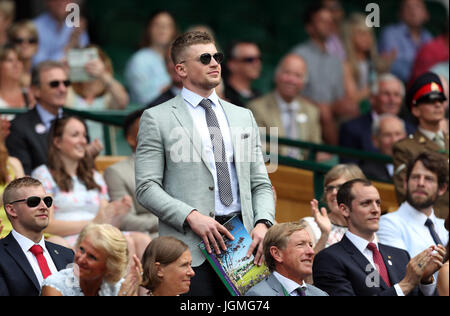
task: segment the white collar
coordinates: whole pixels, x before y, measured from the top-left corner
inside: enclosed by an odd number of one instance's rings
[[[439,135],[439,136],[441,139],[445,139],[442,130],[440,130],[436,133],[428,130],[426,130],[420,127],[418,127],[418,130],[423,134],[430,140],[434,141],[435,137]]]
[[[36,244],[37,243],[35,243],[26,237],[22,235],[13,229],[12,232],[13,235],[16,240],[23,251],[26,253],[30,250],[30,248]],[[41,239],[37,244],[41,246],[45,253],[46,250],[44,235]]]
[[[365,239],[352,233],[349,231],[348,230],[345,234],[346,236],[355,246],[362,254],[366,249],[367,247],[370,242]],[[379,248],[378,245],[378,239],[375,233],[373,241],[370,241],[373,243]]]
[[[188,89],[184,87],[182,88],[181,94],[185,101],[187,101],[192,107],[196,108],[199,104],[205,98]],[[209,97],[206,98],[210,100],[211,100],[213,104],[213,106],[218,105],[220,104],[219,99],[217,95],[215,90],[213,90],[213,91]]]
[[[284,100],[279,94],[279,93],[275,91],[275,93],[274,93],[276,101],[279,107],[281,112],[286,112],[291,110],[293,111],[297,111],[299,108],[299,104],[296,99],[289,103]]]
[[[409,220],[410,218],[411,223],[418,223],[423,226],[428,218],[436,225],[436,217],[434,213],[434,209],[433,208],[429,217],[428,217],[422,212],[416,209],[412,206],[406,201],[401,205],[405,208],[403,209],[408,213],[407,216]]]
[[[305,282],[304,283],[304,280],[302,284],[298,284],[298,283],[290,279],[285,277],[279,273],[275,271],[274,270],[273,274],[281,284],[287,292],[289,294],[290,294],[294,291],[300,287],[305,288],[306,290],[307,286]]]

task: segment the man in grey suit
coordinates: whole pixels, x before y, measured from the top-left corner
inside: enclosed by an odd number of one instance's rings
[[[215,89],[221,81],[221,65],[224,55],[218,52],[211,36],[201,32],[188,32],[176,39],[171,48],[171,55],[176,71],[184,84],[180,95],[158,106],[146,110],[141,118],[136,155],[136,194],[138,202],[159,217],[159,232],[161,236],[172,235],[188,244],[193,258],[192,265],[196,274],[191,283],[190,295],[201,296],[223,296],[226,292],[218,277],[205,259],[197,245],[203,240],[208,252],[226,249],[222,234],[233,240],[229,231],[222,225],[233,216],[239,215],[253,240],[248,256],[255,250],[255,262],[260,265],[263,259],[262,244],[265,234],[274,221],[275,212],[272,188],[262,156],[260,138],[257,125],[250,110],[236,106],[218,98]]]
[[[104,178],[107,185],[109,195],[112,201],[119,200],[125,195],[131,196],[133,200],[132,206],[129,212],[121,219],[120,229],[124,231],[138,231],[148,233],[152,239],[158,237],[158,218],[143,207],[136,201],[135,168],[135,155],[137,144],[137,138],[139,127],[140,118],[144,109],[133,112],[126,117],[123,125],[124,133],[127,142],[130,146],[133,154],[126,159],[110,166],[104,171]]]
[[[271,272],[267,278],[251,288],[245,295],[248,296],[329,296],[325,292],[305,282],[307,278],[311,277],[313,261],[315,255],[311,239],[305,225],[296,223],[282,223],[271,227],[264,238],[263,247],[266,264]]]

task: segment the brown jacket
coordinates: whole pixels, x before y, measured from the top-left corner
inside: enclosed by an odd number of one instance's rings
[[[278,137],[286,137],[286,133],[284,129],[281,117],[281,113],[275,97],[275,93],[273,92],[265,95],[250,102],[247,107],[251,110],[259,127],[265,127],[268,134],[270,127],[278,127]],[[296,100],[300,105],[297,116],[302,119],[297,119],[298,125],[298,140],[315,143],[322,144],[322,138],[320,120],[320,114],[317,107],[299,96]],[[283,147],[279,154],[285,154],[286,151]]]

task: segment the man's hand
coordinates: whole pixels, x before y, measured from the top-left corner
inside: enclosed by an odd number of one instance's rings
[[[440,245],[436,245],[438,246],[431,246],[432,251],[431,253],[431,257],[424,269],[423,278],[422,276],[421,283],[424,284],[428,284],[433,282],[433,274],[439,270],[442,266],[443,264],[443,260],[446,254],[446,250],[444,246]]]
[[[209,254],[212,254],[211,248],[211,244],[214,249],[217,255],[221,253],[219,247],[226,252],[226,246],[221,234],[223,234],[232,241],[234,238],[228,230],[214,219],[208,216],[202,214],[196,210],[194,210],[187,216],[186,221],[191,228],[197,235],[201,237],[205,244],[206,249]]]
[[[268,230],[267,226],[263,223],[258,223],[255,227],[250,234],[251,237],[253,241],[252,242],[249,248],[247,255],[247,257],[250,257],[255,249],[257,249],[257,251],[254,260],[254,264],[261,266],[263,262],[264,258],[263,247],[263,240]]]
[[[399,283],[399,285],[405,296],[411,291],[417,286],[418,286],[420,282],[424,275],[425,269],[433,257],[432,252],[434,247],[429,247],[411,259],[408,264],[406,268],[406,274],[404,278]]]

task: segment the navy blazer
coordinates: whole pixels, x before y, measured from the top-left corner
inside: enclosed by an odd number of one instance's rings
[[[313,267],[313,275],[314,285],[326,292],[331,296],[397,296],[394,285],[400,282],[406,274],[406,267],[411,258],[407,251],[378,243],[379,249],[385,263],[388,273],[390,282],[392,286],[389,288],[366,258],[345,235],[341,241],[319,252],[315,257]],[[419,295],[418,286],[408,295]],[[374,277],[379,280],[378,285],[374,285]]]
[[[12,234],[12,233],[0,240],[0,296],[36,296],[40,295],[41,288],[32,268],[27,259],[25,254]],[[58,271],[66,268],[69,264],[73,263],[74,253],[72,250],[46,241],[46,247]]]
[[[16,118],[11,122],[10,133],[5,142],[9,155],[17,158],[21,161],[26,175],[30,175],[33,169],[43,164],[46,164],[48,159],[48,134],[35,106],[34,108],[22,114],[16,116]]]
[[[370,112],[354,119],[344,123],[340,126],[339,133],[339,146],[346,147],[369,152],[379,152],[374,146],[372,140],[372,130],[373,118],[371,112]],[[416,128],[411,124],[409,122],[405,122],[405,125],[407,134],[414,133]],[[353,162],[358,163],[357,159],[353,158],[344,158],[340,159],[341,163],[348,163]]]

